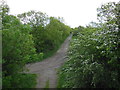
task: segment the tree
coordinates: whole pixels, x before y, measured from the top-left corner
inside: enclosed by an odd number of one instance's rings
[[[48,15],[47,17],[46,13],[38,12],[31,10],[31,11],[21,14],[18,15],[18,16],[20,19],[24,24],[28,24],[32,27],[36,29],[36,28],[40,26],[44,27],[48,22]]]
[[[108,3],[104,5],[104,4],[99,8],[97,9],[98,13],[98,20],[103,23],[105,23],[103,22],[107,23],[107,27],[111,27],[109,28],[114,27],[115,31],[116,29],[119,31],[120,31],[120,6],[120,2],[116,3],[114,2],[110,2]],[[119,30],[117,29],[118,28],[119,28]]]
[[[1,0],[0,5],[0,13],[4,18],[4,15],[9,13],[9,7],[4,0]]]
[[[6,15],[8,15],[9,11],[9,7],[4,0],[1,0],[0,5],[0,31],[3,27],[3,26],[2,23],[3,25],[3,20]]]

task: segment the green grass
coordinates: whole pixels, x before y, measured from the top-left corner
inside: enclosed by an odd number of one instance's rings
[[[35,88],[36,84],[37,84],[36,80],[37,76],[36,74],[17,74],[12,76],[8,76],[4,78],[3,79],[3,88]]]
[[[52,50],[45,53],[44,54],[43,59],[45,59],[54,55],[64,42],[66,39],[66,38],[61,42],[60,43],[58,46],[55,46],[57,47]],[[42,60],[41,59],[41,61],[42,61]]]
[[[56,53],[60,46],[58,47],[53,50],[49,51],[45,53],[44,54],[43,59],[45,59],[52,56]]]
[[[47,80],[46,83],[45,90],[48,88],[49,88],[49,80]]]
[[[57,87],[58,88],[61,90],[63,90],[59,88],[62,88],[62,86],[65,81],[64,82],[66,75],[66,73],[63,73],[62,68],[66,67],[66,63],[65,65],[66,62],[61,66],[62,67],[57,70],[58,74],[58,78]],[[77,36],[72,36],[72,39],[76,39]]]
[[[58,77],[57,88],[62,88],[62,84],[63,86],[65,76],[66,76],[64,72],[64,74],[60,72],[62,72],[61,69],[66,66],[64,64],[60,69],[59,67],[58,73]]]

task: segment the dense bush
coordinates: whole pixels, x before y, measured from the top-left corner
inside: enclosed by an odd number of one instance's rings
[[[57,48],[60,44],[61,43],[62,43],[69,34],[70,30],[71,30],[70,27],[69,27],[65,25],[57,19],[53,17],[50,18],[50,22],[46,27],[47,37],[46,37],[48,41],[46,42],[46,46],[48,43],[48,49],[49,47],[52,51],[52,49]],[[51,45],[49,45],[50,44],[51,42]]]
[[[68,54],[68,60],[65,64],[61,69],[59,74],[59,78],[58,87],[67,88],[100,88],[120,88],[120,55],[119,57],[120,49],[120,39],[119,34],[120,30],[119,26],[118,21],[120,21],[120,18],[118,18],[117,12],[119,12],[118,6],[120,5],[119,3],[109,3],[105,5],[100,6],[102,7],[98,9],[99,15],[98,13],[100,19],[104,18],[105,20],[105,22],[98,27],[91,27],[89,26],[79,32],[79,33],[75,38],[74,36],[70,46]],[[111,19],[110,17],[106,17],[111,15]],[[113,12],[109,12],[109,11],[113,11]],[[115,9],[116,12],[114,12]]]
[[[3,18],[3,24],[2,39],[3,37],[2,42],[3,47],[2,52],[3,64],[2,68],[3,74],[3,88],[8,87],[14,87],[18,85],[23,82],[17,80],[18,79],[21,80],[23,80],[21,79],[25,77],[23,75],[19,77],[15,75],[18,73],[22,71],[25,64],[29,62],[37,61],[38,55],[36,54],[34,44],[33,37],[30,33],[30,31],[31,31],[29,26],[27,25],[22,25],[22,24],[15,16],[11,15],[5,15]],[[26,82],[30,79],[26,79],[27,75],[25,76],[26,80],[23,81]],[[39,57],[43,57],[42,56],[42,55],[40,56],[39,54]],[[15,77],[17,78],[16,81],[15,79],[14,81]],[[36,78],[32,79],[31,80],[35,80],[35,79]],[[35,58],[34,55],[37,55]],[[18,84],[16,83],[19,82],[19,84]],[[39,58],[40,61],[41,58]],[[22,74],[17,74],[20,75]],[[27,83],[26,85],[28,85]],[[34,83],[35,81],[34,82],[32,81]]]
[[[13,22],[11,21],[9,21],[9,19],[10,18],[14,16],[5,15],[8,17],[9,17],[8,19],[8,21],[7,23],[6,21],[5,25],[8,23],[11,25],[10,26],[9,28],[5,27],[5,30],[3,27],[3,35],[2,33],[3,41],[2,39],[3,47],[3,58],[4,62],[3,67],[3,71],[6,70],[7,70],[7,74],[9,72],[13,73],[17,73],[15,72],[19,70],[13,70],[18,68],[16,67],[19,66],[19,68],[24,67],[22,66],[30,60],[31,55],[35,54],[35,51],[33,39],[32,35],[28,34],[30,33],[30,29],[29,26],[20,24],[20,21],[17,28],[17,26],[15,27],[13,23],[10,23],[9,22]],[[12,71],[14,72],[11,72],[11,70],[12,68],[13,69]]]
[[[36,82],[36,77],[38,77],[34,74],[15,74],[15,75],[4,77],[3,78],[3,88],[35,88],[36,84],[35,80]]]
[[[71,28],[63,23],[61,22],[60,18],[48,17],[49,16],[44,13],[35,11],[30,11],[22,14],[19,14],[18,16],[20,19],[24,24],[28,24],[30,25],[32,29],[31,33],[33,36],[33,37],[35,44],[36,52],[39,53],[43,52],[44,53],[44,57],[50,56],[47,54],[51,54],[58,49],[58,48],[65,39],[69,34],[69,33],[71,30]]]

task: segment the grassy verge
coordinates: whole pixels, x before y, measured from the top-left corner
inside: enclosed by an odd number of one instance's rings
[[[64,42],[66,39],[66,38],[57,46],[55,46],[57,47],[52,50],[45,53],[44,54],[43,59],[45,59],[54,55]],[[42,61],[42,60],[41,59],[41,61]]]
[[[57,77],[58,81],[57,84],[57,88],[62,88],[62,86],[64,82],[66,74],[67,73],[63,73],[62,71],[62,67],[63,69],[65,67],[65,63],[58,71],[58,79]]]
[[[37,75],[33,74],[17,74],[12,76],[8,76],[4,78],[3,79],[3,88],[35,88],[35,87],[37,83],[36,81]]]
[[[66,62],[61,66],[62,67],[58,69],[58,76],[57,80],[58,78],[57,87],[58,88],[61,90],[62,90],[63,86],[62,88],[62,85],[64,85],[65,80],[64,82],[66,75],[67,77],[67,73],[64,73],[63,69],[66,67],[67,67],[66,64],[68,62]],[[72,40],[76,38],[78,36],[72,36]]]
[[[54,55],[60,47],[59,45],[58,47],[53,50],[49,51],[44,54],[43,59],[45,59]]]
[[[44,90],[46,90],[48,87],[49,89],[49,80],[47,80],[46,83],[45,89]]]

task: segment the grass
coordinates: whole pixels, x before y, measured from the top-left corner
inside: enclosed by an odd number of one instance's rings
[[[43,59],[45,59],[54,55],[64,42],[66,39],[66,38],[61,42],[60,43],[58,46],[55,46],[57,47],[52,50],[45,53],[44,54]]]
[[[46,83],[45,90],[48,88],[49,88],[49,80],[47,80]]]
[[[59,88],[60,90],[62,90],[63,87],[62,86],[65,81],[64,81],[66,76],[67,76],[66,73],[63,73],[62,68],[66,67],[66,64],[65,64],[66,62],[57,70],[58,73],[58,82],[57,82],[57,88]],[[73,36],[72,39],[76,39],[77,36]],[[61,88],[61,89],[60,88]]]
[[[60,46],[58,47],[53,50],[49,51],[44,54],[43,59],[45,59],[52,56],[56,53]]]
[[[8,76],[4,78],[3,79],[3,88],[35,88],[36,84],[37,84],[36,80],[37,76],[36,74],[17,74],[12,76]]]
[[[62,88],[63,82],[64,82],[65,74],[61,74],[62,71],[61,70],[64,65],[60,68],[59,67],[58,73],[58,77],[57,88]]]

